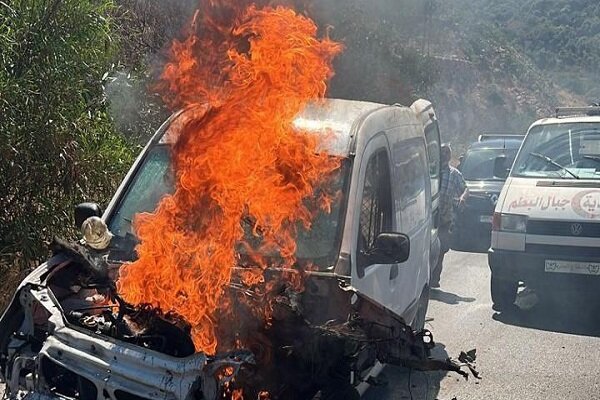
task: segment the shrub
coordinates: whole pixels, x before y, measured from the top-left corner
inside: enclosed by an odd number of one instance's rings
[[[25,270],[47,256],[46,243],[54,235],[68,236],[74,233],[72,206],[84,200],[106,201],[125,170],[132,162],[133,149],[113,128],[107,113],[102,83],[111,64],[116,45],[111,36],[111,23],[107,16],[112,7],[110,0],[14,0],[10,2],[0,2],[0,205],[0,265]]]

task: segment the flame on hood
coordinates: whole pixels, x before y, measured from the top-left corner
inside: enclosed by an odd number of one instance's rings
[[[210,109],[200,106],[191,119],[178,126],[172,156],[176,182],[175,192],[162,200],[153,214],[139,214],[135,220],[136,233],[141,241],[137,249],[139,260],[123,267],[118,286],[121,295],[132,304],[146,303],[178,313],[192,325],[192,336],[197,350],[213,355],[217,349],[216,325],[218,315],[228,303],[225,298],[239,256],[235,250],[241,245],[253,252],[254,270],[265,270],[267,262],[261,254],[277,251],[285,267],[295,265],[295,238],[298,225],[308,229],[318,208],[326,208],[331,201],[327,196],[313,197],[315,187],[341,165],[339,159],[317,152],[322,136],[292,129],[293,118],[309,103],[325,96],[327,80],[333,75],[332,60],[341,50],[341,46],[327,38],[318,39],[316,25],[308,18],[287,7],[260,7],[236,0],[202,0],[189,28],[186,40],[172,42],[168,60],[157,86],[165,102],[174,110],[197,104],[210,104]],[[254,240],[249,244],[241,220],[252,221]]]

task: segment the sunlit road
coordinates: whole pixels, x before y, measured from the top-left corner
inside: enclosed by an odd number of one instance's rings
[[[433,291],[428,316],[433,319],[428,325],[438,344],[435,355],[457,357],[461,350],[477,349],[477,365],[483,380],[471,379],[467,382],[455,374],[411,372],[389,367],[383,371],[388,385],[370,389],[366,396],[368,400],[391,399],[411,399],[423,399],[458,400],[475,399],[600,399],[600,306],[598,300],[566,292],[536,301],[537,296],[526,290],[518,299],[519,309],[506,313],[496,313],[492,310],[489,289],[489,272],[486,255],[451,252],[447,257],[440,290]],[[409,374],[411,382],[409,393]]]

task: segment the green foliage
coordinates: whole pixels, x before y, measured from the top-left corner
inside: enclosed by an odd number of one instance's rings
[[[85,200],[107,201],[125,170],[132,162],[133,150],[123,138],[114,132],[111,121],[107,114],[102,84],[115,49],[111,36],[111,23],[107,16],[112,7],[110,0],[14,0],[8,3],[0,2],[0,205],[0,263],[17,263],[22,267],[31,265],[47,255],[45,242],[53,235],[68,235],[73,234],[72,209],[75,203]]]
[[[462,21],[475,21],[475,25],[485,26],[488,31],[495,31],[506,40],[509,45],[514,47],[533,62],[537,68],[543,70],[548,77],[577,94],[585,96],[594,101],[600,94],[600,89],[595,83],[599,76],[600,50],[600,2],[592,0],[458,0],[453,6]]]
[[[588,70],[597,71],[597,66],[600,58],[600,3],[596,0],[507,0],[501,1],[479,0],[487,17],[500,26],[507,26],[511,28],[506,30],[510,39],[519,44],[528,52],[541,68],[557,68],[567,66],[576,66]]]
[[[115,27],[113,36],[117,38],[119,46],[115,59],[114,73],[108,78],[105,87],[110,106],[109,111],[119,132],[136,142],[144,144],[157,128],[169,115],[160,97],[149,88],[160,72],[165,51],[175,37],[179,37],[192,16],[198,4],[198,0],[179,0],[175,1],[153,0],[115,0],[116,7],[110,12]]]
[[[505,77],[525,88],[539,103],[534,106],[535,110],[549,109],[541,103],[552,106],[582,104],[599,101],[600,87],[597,83],[600,73],[597,67],[600,58],[600,2],[593,0],[455,0],[444,4],[445,13],[460,33],[461,48],[457,53],[463,53],[465,58],[476,63],[478,68],[494,73],[494,81],[501,77]]]

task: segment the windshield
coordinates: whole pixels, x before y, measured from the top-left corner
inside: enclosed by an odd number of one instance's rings
[[[506,164],[508,168],[512,165],[518,149],[487,149],[472,149],[467,152],[461,164],[460,168],[465,180],[502,180],[502,178],[496,177],[494,175],[494,165],[497,158],[502,156],[506,157]]]
[[[134,177],[109,221],[109,227],[112,233],[121,238],[134,237],[132,222],[136,214],[154,211],[162,197],[174,191],[173,174],[170,165],[170,154],[168,145],[160,145],[152,148]],[[333,265],[337,257],[343,222],[342,211],[346,182],[348,175],[349,163],[343,162],[341,168],[327,182],[328,193],[340,193],[340,200],[334,202],[329,213],[320,211],[314,220],[310,230],[306,230],[300,224],[298,228],[297,248],[296,255],[299,260],[309,261],[323,268]],[[239,221],[248,233],[246,240],[251,244],[260,240],[251,236],[252,228],[251,221]],[[238,251],[243,252],[241,245]]]
[[[566,124],[558,124],[542,125],[532,128],[526,138],[514,167],[512,176],[521,177],[565,179],[600,179],[600,123],[568,123]]]
[[[169,147],[164,145],[151,148],[148,153],[142,165],[138,170],[116,209],[109,222],[109,228],[114,235],[122,237],[133,234],[132,223],[135,214],[154,211],[160,200],[164,195],[173,192],[173,177],[170,166],[170,160]]]

